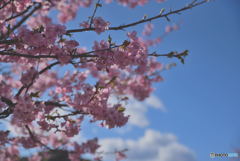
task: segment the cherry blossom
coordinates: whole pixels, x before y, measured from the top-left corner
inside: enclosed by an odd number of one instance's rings
[[[99,35],[102,31],[103,32],[109,28],[107,27],[111,24],[110,23],[105,21],[100,17],[97,17],[93,19],[93,23],[95,28],[96,28],[95,30]]]
[[[103,157],[97,151],[100,146],[97,138],[91,138],[82,142],[77,142],[74,137],[79,136],[83,130],[82,125],[84,121],[109,129],[122,127],[127,124],[130,116],[125,113],[124,100],[120,98],[131,96],[140,101],[144,101],[154,91],[153,84],[162,81],[161,71],[166,68],[156,57],[178,58],[184,64],[184,57],[188,54],[187,50],[181,52],[171,51],[167,53],[159,54],[158,51],[152,52],[152,46],[159,44],[168,33],[179,29],[179,25],[166,26],[165,31],[154,38],[150,37],[153,31],[155,20],[160,18],[169,19],[169,16],[182,12],[207,2],[207,0],[193,2],[177,10],[165,11],[160,14],[142,19],[117,25],[111,22],[104,16],[98,12],[110,3],[115,3],[132,8],[146,5],[150,0],[105,0],[101,1],[85,0],[1,0],[0,5],[0,69],[6,65],[7,72],[0,71],[0,120],[4,120],[9,125],[0,130],[0,160],[11,161],[19,161],[22,149],[30,151],[34,151],[28,157],[28,161],[38,161],[51,158],[51,152],[64,150],[71,161],[77,161],[85,159],[86,154],[93,160],[100,161]],[[116,156],[116,161],[122,160],[127,157],[121,149],[110,152],[106,152]],[[81,34],[86,34],[91,32],[99,38],[88,36],[89,42],[88,47],[84,46],[82,42],[85,38]],[[88,18],[78,14],[83,7],[93,11]],[[121,32],[123,39],[115,39],[113,32]],[[146,22],[142,35],[135,26],[140,26]],[[118,98],[118,102],[113,104],[109,103],[112,96]],[[71,22],[76,22],[76,28],[69,28]],[[151,3],[161,3],[165,0],[157,0]]]

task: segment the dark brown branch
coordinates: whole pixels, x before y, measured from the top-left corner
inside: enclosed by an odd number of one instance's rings
[[[10,107],[8,108],[2,112],[0,114],[0,119],[2,119],[7,118],[11,113],[12,115],[13,111],[12,107]]]
[[[15,103],[14,103],[9,99],[5,97],[0,97],[0,100],[5,103],[8,107],[7,109],[0,113],[0,119],[6,118],[13,112],[13,108],[15,105]]]
[[[38,72],[38,76],[46,71],[50,69],[54,66],[60,63],[58,60],[57,62],[55,62],[49,65],[40,71]],[[31,85],[32,87],[35,77],[33,80],[27,87],[23,85],[20,89],[16,95],[17,98],[25,88],[29,89],[30,87]]]
[[[96,83],[95,87],[96,89],[94,93],[89,100],[86,105],[87,105],[93,101],[96,97],[99,92],[99,90],[100,90],[107,87],[109,85],[115,81],[117,77],[114,77],[106,83],[104,87],[100,87],[99,84],[99,82]]]
[[[38,77],[38,73],[34,75],[33,76],[30,84],[29,84],[24,88],[26,88],[25,93],[26,95],[29,89],[33,84],[35,79]]]
[[[5,97],[2,97],[1,95],[0,100],[9,106],[14,106],[15,104],[9,99]]]
[[[0,114],[0,119],[2,119],[7,118],[11,113],[12,115],[13,111],[14,106],[18,103],[14,103],[9,99],[4,97],[0,97],[0,100],[6,104],[7,106],[8,104],[8,108],[2,112]],[[35,105],[40,105],[38,104],[42,103],[46,106],[50,106],[63,107],[70,106],[66,104],[62,104],[58,102],[48,101],[43,102],[41,101],[37,101],[36,100]]]
[[[17,53],[13,51],[14,52],[6,51],[0,51],[0,55],[15,56],[27,58],[41,59],[42,58],[53,58],[57,59],[58,57],[55,55],[35,55],[23,54]],[[96,55],[90,55],[88,54],[99,52],[107,51],[121,46],[123,45],[117,45],[115,46],[114,46],[110,48],[102,49],[98,50],[94,50],[84,53],[79,54],[65,55],[67,56],[71,56],[73,58],[90,57],[99,57]]]
[[[8,0],[10,1],[6,2],[1,6],[0,5],[0,9],[2,9],[12,2],[14,0]]]
[[[56,56],[52,55],[33,55],[25,54],[17,53],[13,51],[12,52],[10,51],[0,51],[0,55],[13,56],[21,57],[28,58],[33,58],[37,59],[44,58],[58,58]]]
[[[68,106],[70,105],[64,104],[59,103],[57,102],[47,101],[43,103],[47,106],[52,106],[63,107]],[[34,102],[37,103],[39,102]]]
[[[56,59],[59,58],[55,55],[33,55],[23,54],[7,51],[0,51],[0,55],[15,56],[27,58],[39,59],[46,58],[52,58]],[[69,55],[67,56],[71,56],[74,60],[74,58],[89,57],[98,57],[98,55],[90,55],[88,54],[94,53],[106,51],[123,46],[125,44],[120,44],[122,45],[117,45],[109,48],[97,50],[95,50],[80,54],[76,55],[78,54]],[[149,56],[162,57],[167,57],[171,58],[172,57],[177,57],[182,56],[184,55],[180,55],[184,53],[186,54],[187,50],[185,50],[185,51],[179,54],[180,53],[175,52],[171,52],[166,54],[158,54],[155,52],[151,54],[147,55]],[[46,70],[48,69],[46,69],[40,73],[38,74],[40,74]],[[54,66],[56,65],[55,63]],[[59,64],[58,62],[57,64]]]
[[[46,117],[49,119],[55,120],[57,118],[63,118],[71,116],[74,116],[79,114],[83,115],[87,115],[90,114],[82,111],[74,111],[74,112],[67,114],[63,115],[59,115],[55,116],[47,115]],[[100,88],[104,88],[106,87],[116,80],[116,77],[113,77],[112,79],[107,82],[105,87],[99,87],[99,86],[98,82],[95,86],[96,86],[96,90],[92,97],[90,99],[87,104],[89,104],[95,97],[98,93]],[[60,106],[65,106],[65,104],[62,105],[61,103]],[[66,106],[68,106],[67,104]],[[55,105],[55,102],[54,103]]]
[[[23,85],[19,90],[17,94],[16,95],[17,98],[25,88]]]
[[[0,55],[13,56],[21,57],[26,58],[40,59],[45,58],[53,58],[57,59],[58,57],[59,56],[53,55],[33,55],[25,54],[17,53],[13,51],[12,52],[10,51],[0,51]],[[94,52],[99,52],[97,51],[92,51],[90,52],[89,52],[77,55],[65,55],[68,56],[72,56],[73,58],[88,57],[98,57],[95,55],[87,55]]]
[[[177,10],[171,11],[165,14],[160,14],[156,16],[145,19],[140,20],[132,23],[130,23],[126,25],[122,25],[115,27],[109,27],[108,31],[109,30],[122,30],[126,28],[130,27],[147,22],[157,19],[162,18],[168,18],[168,16],[175,14],[179,14],[181,12],[185,10],[187,10],[200,5],[209,1],[210,0],[203,0],[203,1],[196,3],[196,1],[194,1],[188,5],[182,8]],[[66,34],[74,33],[76,32],[93,31],[96,29],[92,27],[91,28],[75,29],[67,30]]]
[[[17,43],[19,41],[17,39],[14,39],[10,40],[0,40],[0,44],[4,44],[9,45]]]
[[[153,53],[148,55],[148,56],[163,57],[170,57],[168,58],[176,57],[187,56],[188,54],[188,50],[186,50],[180,53],[176,52],[170,52],[166,54],[158,54],[155,52]]]
[[[180,53],[176,52],[172,52],[165,54],[158,54],[155,52],[151,54],[147,55],[150,56],[161,57],[165,56],[163,57],[174,58],[172,57],[179,59],[183,65],[185,62],[184,56],[185,58],[188,54],[188,50],[186,50]]]
[[[101,0],[98,0],[96,4],[95,5],[94,11],[93,14],[90,19],[90,23],[89,28],[93,27],[92,26],[93,20],[95,16],[97,9],[97,8],[101,6],[100,1]]]
[[[36,5],[32,11],[31,11],[25,16],[14,26],[13,27],[13,28],[8,31],[6,35],[4,35],[4,38],[6,38],[19,27],[31,16],[35,13],[33,12],[35,12],[42,7],[41,3],[37,3],[37,7]]]
[[[49,115],[45,116],[49,119],[54,120],[58,118],[65,118],[71,116],[80,115],[78,114],[85,115],[89,114],[82,111],[76,111],[68,114],[62,115],[53,116]]]
[[[27,9],[20,13],[16,15],[14,15],[6,19],[5,22],[9,21],[13,19],[23,15],[29,11],[32,6],[28,6]]]
[[[43,69],[38,73],[39,75],[47,71],[48,70],[49,70],[54,66],[60,64],[60,63],[61,62],[57,61],[53,63]]]
[[[7,118],[13,111],[13,107],[10,108],[10,106],[8,109],[1,113],[0,114],[0,119],[3,118]],[[60,64],[60,62],[58,61],[55,62],[46,67],[40,71],[38,72],[38,76],[39,75],[50,69],[54,66],[58,64]],[[19,90],[15,96],[17,97],[20,96],[20,95],[25,88],[27,88],[27,90],[33,85],[35,77],[33,80],[27,87],[23,85]],[[99,51],[107,51],[113,48],[119,47],[123,45],[117,45],[119,46],[115,46],[111,48],[105,49],[94,51],[88,52],[87,54]],[[47,103],[49,105],[53,105],[55,104]]]
[[[12,28],[12,32],[23,24],[28,18],[34,14],[34,12],[35,12],[42,7],[41,3],[37,3],[37,7],[36,5],[35,8],[28,14],[24,17]]]

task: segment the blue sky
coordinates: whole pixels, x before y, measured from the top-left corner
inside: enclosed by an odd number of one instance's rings
[[[239,27],[240,26],[239,15],[240,3],[235,0],[225,1],[217,0],[206,5],[194,9],[181,16],[184,20],[181,30],[169,36],[162,45],[164,49],[168,47],[178,50],[185,48],[189,49],[190,55],[187,59],[185,65],[180,65],[164,74],[166,81],[162,84],[157,85],[157,94],[163,101],[169,112],[160,116],[158,125],[155,125],[153,120],[153,126],[160,130],[173,132],[178,137],[181,142],[190,147],[196,152],[199,160],[213,160],[209,158],[209,152],[231,152],[235,147],[239,146],[239,140],[240,134],[238,123],[239,119],[238,115],[240,111],[239,92],[240,88],[239,84],[240,76],[238,71],[240,66],[238,62],[239,57],[240,43],[239,38],[240,34]]]
[[[240,18],[240,2],[236,0],[216,0],[209,3],[185,12],[181,15],[175,15],[170,17],[172,22],[168,23],[165,19],[154,21],[155,29],[152,37],[156,37],[162,34],[164,29],[165,25],[182,22],[181,29],[170,34],[164,39],[162,43],[153,49],[165,54],[170,51],[182,51],[186,49],[190,50],[190,55],[186,59],[184,66],[174,59],[168,60],[163,58],[158,60],[165,63],[172,62],[177,62],[177,66],[169,70],[162,73],[165,81],[155,85],[156,90],[154,93],[162,102],[167,111],[162,113],[160,109],[151,108],[145,113],[149,121],[149,125],[145,127],[139,127],[132,125],[130,129],[124,128],[123,133],[118,130],[112,130],[109,132],[106,130],[97,129],[91,131],[89,127],[83,128],[83,135],[90,132],[100,135],[102,138],[107,137],[118,137],[135,140],[143,136],[147,129],[151,129],[163,133],[171,133],[177,137],[179,143],[187,147],[195,153],[196,160],[201,161],[210,161],[209,152],[233,152],[236,147],[239,147],[240,133],[240,129],[238,124],[239,118],[240,97],[239,93],[240,89],[240,76],[239,72],[240,66],[239,62],[240,56]],[[107,20],[111,21],[114,26],[122,23],[140,19],[145,14],[150,16],[156,14],[163,7],[168,9],[168,7],[177,8],[182,6],[190,1],[183,0],[181,1],[174,0],[170,0],[162,4],[151,3],[144,7],[139,7],[133,10],[112,4],[105,6],[97,11],[97,15],[101,15]],[[91,41],[83,34],[77,34],[75,39],[80,39],[80,44],[88,46]],[[120,32],[115,33],[111,33],[114,39],[124,40],[124,32]],[[109,34],[97,36],[91,33],[92,38],[102,39]],[[77,17],[82,20],[82,15],[87,14],[87,10],[83,10],[78,12],[81,15]],[[135,30],[141,30],[143,25],[128,29],[128,31]],[[75,24],[69,23],[70,28]],[[85,40],[81,42],[81,37]]]
[[[211,2],[184,12],[180,15],[169,16],[172,22],[168,22],[164,19],[153,21],[155,27],[152,38],[162,35],[166,25],[181,22],[180,30],[171,33],[157,46],[151,49],[160,53],[167,53],[171,51],[182,51],[186,49],[190,51],[190,55],[186,58],[186,62],[183,66],[178,60],[172,59],[162,58],[158,60],[166,64],[172,62],[176,62],[177,66],[169,70],[161,72],[165,81],[154,85],[156,89],[151,98],[143,103],[130,102],[128,112],[136,116],[127,126],[121,129],[108,130],[96,127],[96,125],[84,124],[80,138],[91,138],[99,135],[106,149],[122,148],[125,146],[136,152],[129,153],[131,161],[210,161],[209,152],[233,152],[236,147],[240,147],[240,128],[238,124],[239,120],[240,106],[240,75],[238,70],[240,69],[240,2],[237,0],[216,0]],[[97,16],[101,16],[105,19],[111,22],[113,26],[141,19],[145,13],[150,16],[157,15],[162,7],[175,9],[184,6],[190,0],[169,0],[165,3],[159,4],[152,2],[143,7],[138,7],[133,10],[115,4],[103,5],[97,12]],[[121,43],[126,39],[125,32],[119,31],[98,35],[92,32],[74,34],[73,38],[79,41],[81,46],[85,46],[90,49],[93,40],[107,39],[108,34],[111,34],[114,41]],[[86,20],[92,14],[92,10],[86,9],[80,9],[76,20],[69,23],[69,28],[76,28],[82,20]],[[136,30],[141,31],[144,25],[140,25],[135,27],[126,29],[128,31]],[[142,120],[142,125],[135,121]],[[217,158],[213,160],[221,160]]]

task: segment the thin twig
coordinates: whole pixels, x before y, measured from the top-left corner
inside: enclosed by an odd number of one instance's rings
[[[19,27],[31,16],[35,13],[33,12],[35,12],[42,7],[41,3],[37,3],[37,6],[33,7],[35,8],[25,16],[14,26],[13,27],[13,28],[8,31],[6,35],[3,36],[6,38]]]
[[[39,72],[38,71],[38,76],[46,71],[50,69],[54,66],[60,63],[58,60],[57,62],[55,62],[49,65],[43,69]],[[23,85],[20,89],[16,95],[17,98],[26,87],[27,89],[27,91],[30,87],[31,85],[32,87],[35,77],[32,81],[27,87]]]
[[[89,28],[93,27],[92,26],[93,20],[95,16],[97,9],[97,8],[101,6],[100,4],[100,0],[98,0],[96,4],[95,5],[94,11],[93,14],[90,19],[90,23]]]
[[[49,115],[45,116],[49,119],[50,119],[54,120],[58,118],[65,118],[71,116],[80,115],[78,114],[85,115],[89,114],[82,111],[75,111],[73,112],[68,114],[62,115],[53,116]]]
[[[14,1],[13,0],[9,0],[9,1],[4,3],[0,8],[1,9],[2,9],[6,6],[12,2],[10,1]]]
[[[13,40],[0,40],[0,44],[5,44],[9,45],[14,44],[18,42],[20,42],[16,39],[11,39]]]
[[[16,15],[10,17],[5,20],[5,22],[9,21],[20,16],[21,16],[29,11],[32,6],[28,6],[27,9],[20,13]]]
[[[0,100],[6,104],[7,106],[8,104],[8,108],[2,112],[0,114],[0,119],[2,119],[7,118],[11,113],[12,115],[13,111],[14,106],[18,103],[14,103],[9,99],[5,97],[0,97]],[[37,101],[33,104],[38,105],[41,103],[42,103],[46,106],[53,106],[62,107],[66,107],[70,105],[65,104],[57,103],[59,102],[47,101],[43,101],[45,102],[39,101]]]
[[[168,58],[175,57],[184,56],[188,55],[188,50],[184,50],[184,51],[180,53],[176,52],[170,52],[166,54],[158,54],[155,52],[151,54],[148,54],[148,56],[163,57],[170,57]]]
[[[208,0],[203,0],[203,1],[196,3],[192,3],[182,8],[177,10],[171,11],[165,14],[160,14],[156,16],[151,17],[146,19],[144,19],[131,23],[130,23],[126,25],[122,25],[115,27],[109,27],[108,31],[109,30],[122,30],[126,28],[130,27],[147,22],[160,18],[169,18],[167,17],[173,14],[177,14],[185,10],[187,10],[200,5],[204,3],[208,2]],[[92,27],[91,28],[75,29],[67,30],[66,34],[74,33],[76,32],[93,31],[96,29]]]
[[[4,51],[0,51],[0,55],[15,56],[27,58],[39,59],[44,58],[53,58],[57,59],[58,57],[59,56],[53,55],[35,55],[23,54],[17,53],[13,51],[14,52]],[[117,45],[110,48],[107,48],[98,50],[94,50],[87,52],[79,54],[65,55],[67,56],[71,56],[73,58],[90,57],[99,57],[96,55],[90,55],[88,54],[99,52],[108,51],[112,49],[117,48],[123,45],[121,44],[122,45]]]
[[[43,143],[38,139],[36,137],[33,133],[28,125],[25,125],[25,127],[27,130],[32,140],[38,143],[42,146],[46,148],[46,149],[50,151],[54,151],[55,150],[49,147]]]
[[[61,62],[57,61],[53,63],[41,70],[38,74],[39,75],[50,69],[54,66],[60,64],[60,63]]]

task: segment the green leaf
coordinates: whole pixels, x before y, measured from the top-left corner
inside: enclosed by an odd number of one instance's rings
[[[159,13],[161,16],[165,10],[165,8],[162,8]]]
[[[123,112],[127,109],[125,108],[121,106],[116,109],[120,112]]]
[[[108,35],[108,41],[111,46],[112,43],[112,39],[110,35]]]

